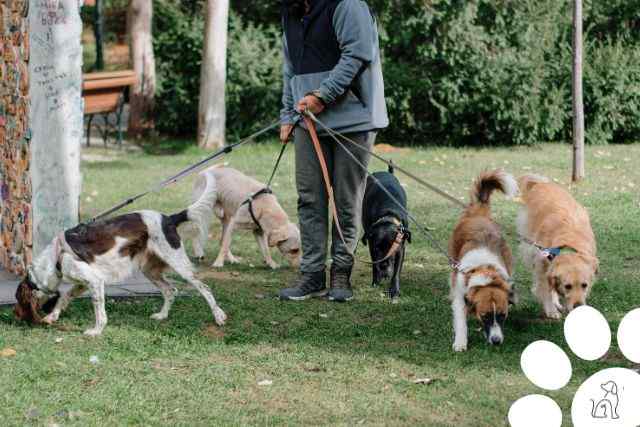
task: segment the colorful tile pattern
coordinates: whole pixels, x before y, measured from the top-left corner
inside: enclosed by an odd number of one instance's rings
[[[28,0],[0,0],[0,265],[13,273],[22,274],[31,258],[32,238],[30,159],[30,136],[28,128],[29,100],[29,80],[28,63],[30,52],[27,25]]]

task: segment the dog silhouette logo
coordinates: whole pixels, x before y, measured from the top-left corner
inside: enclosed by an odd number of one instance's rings
[[[591,411],[591,416],[596,419],[610,419],[615,420],[620,419],[618,412],[618,408],[620,399],[618,393],[618,385],[613,381],[609,381],[599,386],[604,392],[604,397],[598,401],[591,399],[592,408]]]

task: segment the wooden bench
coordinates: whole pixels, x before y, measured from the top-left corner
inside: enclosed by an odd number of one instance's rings
[[[107,144],[110,132],[114,130],[117,134],[117,141],[118,145],[122,146],[122,112],[128,92],[128,88],[132,85],[136,83],[136,77],[133,70],[125,71],[88,73],[83,75],[82,95],[84,100],[84,114],[86,118],[87,128],[86,132],[87,138],[87,146],[90,146],[90,139],[92,122],[95,115],[99,115],[103,117],[104,122],[99,130],[102,136],[105,147]],[[114,114],[115,120],[111,121]]]

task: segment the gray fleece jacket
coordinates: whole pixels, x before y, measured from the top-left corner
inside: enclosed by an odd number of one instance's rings
[[[317,118],[334,130],[344,133],[379,130],[388,126],[388,118],[384,94],[384,87],[379,45],[379,37],[376,21],[366,3],[361,0],[314,0],[310,13],[301,19],[289,15],[287,10],[283,8],[284,46],[283,89],[281,124],[293,124],[296,117],[295,107],[298,101],[311,92],[318,90],[327,107]]]

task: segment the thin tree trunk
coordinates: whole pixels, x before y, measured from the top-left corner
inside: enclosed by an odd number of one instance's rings
[[[200,84],[200,93],[198,123],[198,143],[201,148],[214,149],[225,145],[225,127],[226,117],[225,96],[226,74],[227,39],[228,18],[229,10],[229,0],[208,0],[206,8],[206,23]]]
[[[133,67],[137,77],[137,82],[132,88],[130,100],[129,134],[135,138],[154,128],[154,120],[153,115],[155,100],[156,78],[155,63],[152,40],[152,21],[153,11],[152,0],[131,0],[128,13],[128,29]]]
[[[572,178],[575,183],[585,178],[585,173],[584,118],[582,66],[583,60],[583,30],[582,7],[582,0],[574,0],[573,33],[573,117],[573,171]]]

